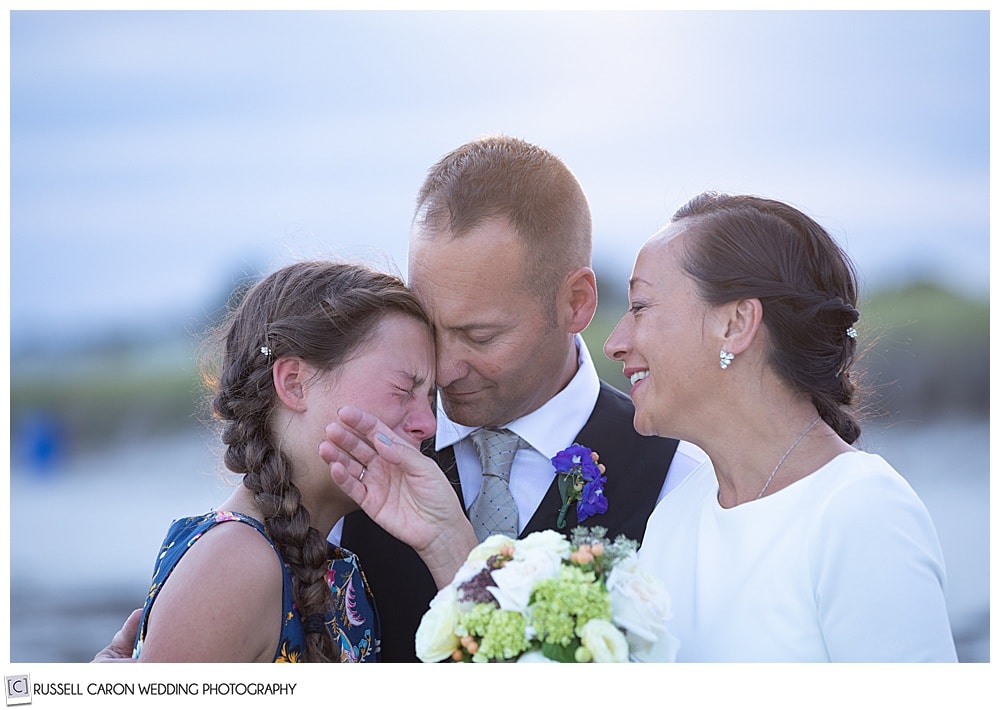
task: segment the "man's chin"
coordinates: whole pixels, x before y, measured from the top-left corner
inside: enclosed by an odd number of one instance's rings
[[[452,422],[465,426],[474,427],[482,426],[482,420],[480,408],[467,404],[456,404],[445,401],[444,406],[445,413]]]
[[[496,413],[479,401],[474,401],[470,398],[464,401],[458,401],[445,397],[441,397],[445,412],[450,420],[457,424],[470,427],[502,426],[507,421],[494,421]]]

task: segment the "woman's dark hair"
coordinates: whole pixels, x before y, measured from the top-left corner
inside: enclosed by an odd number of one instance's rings
[[[770,362],[776,372],[799,391],[808,394],[823,419],[848,443],[854,443],[860,435],[860,425],[849,409],[856,404],[858,383],[851,377],[856,355],[856,339],[853,325],[859,319],[857,279],[852,261],[819,224],[793,207],[777,201],[751,196],[706,192],[694,198],[676,212],[670,221],[691,220],[693,229],[683,261],[683,269],[697,281],[700,296],[713,306],[745,298],[758,298],[763,306],[763,321],[769,336]]]
[[[332,597],[326,579],[328,561],[326,536],[313,527],[294,480],[291,462],[280,449],[269,421],[278,401],[272,378],[272,364],[278,357],[297,356],[321,371],[336,369],[365,347],[386,315],[402,314],[431,325],[419,303],[399,278],[358,265],[318,261],[299,262],[275,271],[250,288],[211,336],[208,344],[222,349],[221,367],[216,375],[203,368],[203,377],[211,389],[211,414],[222,423],[222,441],[226,447],[224,458],[227,469],[243,475],[243,485],[253,493],[266,530],[292,571],[294,600],[305,626],[305,661],[340,660],[336,623],[320,624],[330,610]]]

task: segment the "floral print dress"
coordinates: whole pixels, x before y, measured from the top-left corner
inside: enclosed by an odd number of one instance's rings
[[[273,662],[300,662],[304,648],[304,634],[302,620],[293,600],[291,571],[260,522],[244,514],[222,511],[211,511],[203,515],[178,519],[171,524],[160,550],[133,650],[133,659],[140,656],[151,608],[163,584],[186,551],[206,532],[218,524],[236,522],[250,525],[266,538],[282,562],[283,574],[283,619],[280,638],[276,645]],[[333,598],[332,613],[327,615],[326,624],[341,647],[341,657],[344,662],[377,662],[380,651],[379,621],[373,597],[356,556],[347,550],[330,545],[328,552],[329,564],[326,578]]]

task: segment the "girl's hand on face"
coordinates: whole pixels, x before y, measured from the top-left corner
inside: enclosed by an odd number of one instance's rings
[[[327,439],[320,444],[319,454],[329,466],[332,480],[377,524],[398,539],[410,545],[422,556],[435,576],[434,560],[450,560],[440,563],[449,568],[453,556],[464,557],[477,541],[454,489],[435,462],[404,441],[375,416],[349,405],[338,410],[338,419],[326,427]]]

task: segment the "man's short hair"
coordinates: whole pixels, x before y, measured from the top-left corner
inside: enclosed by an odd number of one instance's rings
[[[431,167],[418,194],[413,226],[421,232],[432,235],[446,233],[460,237],[490,219],[504,218],[524,241],[528,261],[525,271],[526,284],[545,298],[552,299],[566,275],[578,268],[591,265],[592,229],[589,205],[580,183],[563,161],[549,151],[520,139],[501,135],[488,135],[465,144],[447,154]]]

